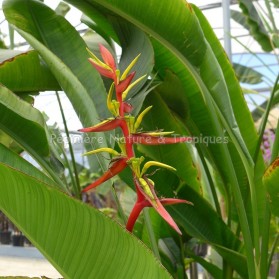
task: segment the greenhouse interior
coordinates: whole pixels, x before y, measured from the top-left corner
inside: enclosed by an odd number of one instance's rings
[[[187,279],[279,279],[279,30],[279,0],[273,0],[170,0],[0,0],[0,278],[32,278],[123,279],[136,278],[159,279],[164,278]]]

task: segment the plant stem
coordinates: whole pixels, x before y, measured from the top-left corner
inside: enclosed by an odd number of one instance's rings
[[[223,277],[221,278],[226,279],[231,279],[233,274],[233,270],[231,266],[232,265],[229,265],[227,261],[223,259]]]
[[[265,213],[263,227],[262,234],[261,253],[260,268],[261,274],[261,278],[267,278],[268,274],[268,246],[269,242],[270,226],[270,218],[271,216],[267,198],[265,200]]]
[[[73,186],[75,197],[78,197],[76,198],[81,199],[81,190],[79,182],[78,172],[76,167],[75,158],[73,150],[69,133],[65,117],[63,109],[59,95],[57,91],[55,91],[58,102],[61,114],[63,121],[64,126],[66,135],[67,136],[67,140],[69,144],[69,148],[70,154],[72,161],[75,178],[73,181]],[[70,168],[69,167],[69,172],[73,171]]]
[[[184,279],[187,278],[185,267],[184,261],[185,257],[184,247],[183,240],[181,236],[179,236],[179,240],[180,248],[181,259],[183,271]]]
[[[119,213],[121,217],[121,220],[122,218],[124,224],[126,224],[127,220],[126,216],[119,200],[115,187],[114,183],[113,182],[112,187],[113,188],[112,192],[117,205],[118,211],[119,209]]]
[[[158,247],[158,243],[157,243],[155,235],[153,230],[152,225],[149,214],[149,208],[144,208],[143,210],[144,218],[147,230],[149,237],[152,250],[156,258],[158,258],[159,261],[161,261],[161,260]]]

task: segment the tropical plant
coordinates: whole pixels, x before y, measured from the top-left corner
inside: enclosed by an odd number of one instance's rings
[[[14,222],[65,278],[186,278],[190,268],[191,278],[197,278],[193,263],[197,261],[212,278],[268,278],[271,262],[278,243],[278,224],[270,222],[272,216],[278,216],[278,196],[279,166],[278,149],[275,144],[272,152],[274,161],[267,167],[264,163],[260,148],[268,114],[275,94],[278,90],[278,77],[275,84],[258,134],[255,129],[253,120],[243,97],[242,91],[233,69],[207,20],[198,8],[183,1],[151,0],[66,0],[84,13],[81,19],[94,33],[82,35],[64,18],[65,8],[54,11],[38,0],[5,0],[2,5],[5,16],[11,27],[23,37],[33,49],[23,52],[1,49],[0,81],[0,128],[8,139],[16,142],[21,148],[14,149],[11,145],[0,145],[0,209]],[[30,94],[46,90],[63,90],[72,104],[83,126],[82,132],[99,132],[89,137],[88,155],[90,170],[94,174],[100,169],[105,173],[81,190],[78,172],[74,163],[74,151],[67,163],[71,172],[71,184],[65,183],[63,164],[42,113],[30,104]],[[119,198],[115,196],[119,216],[116,222],[95,209],[81,202],[82,191],[90,190],[106,180],[105,184],[110,184],[110,178],[116,173],[127,186]],[[135,199],[135,188],[138,199],[127,224],[128,232],[122,225],[126,219],[127,199]],[[19,155],[22,148],[39,163],[40,169],[34,167]],[[163,208],[161,204],[174,202],[174,195],[179,202],[189,200],[194,205],[176,204]],[[144,218],[134,225],[140,209],[151,204],[143,212]],[[107,151],[114,156],[111,163],[98,153]],[[161,140],[179,144],[146,145],[147,140],[157,144]],[[166,136],[158,127],[183,137]],[[150,160],[140,169],[141,155]],[[116,43],[121,47],[121,56],[117,60]],[[116,138],[120,126],[119,146],[110,138]],[[198,250],[204,243],[211,253]],[[151,177],[145,173],[152,166]],[[167,168],[158,172],[153,167]],[[90,65],[86,48],[90,49]],[[274,141],[279,142],[278,132]],[[99,119],[107,119],[97,125]],[[104,184],[96,189],[107,188]],[[177,231],[168,226],[164,219]],[[135,73],[129,73],[132,67]]]

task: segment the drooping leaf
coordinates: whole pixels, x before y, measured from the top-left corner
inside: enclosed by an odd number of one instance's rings
[[[35,159],[42,168],[47,171],[54,181],[59,184],[60,188],[64,190],[64,186],[59,175],[61,170],[61,166],[57,167],[60,163],[58,159],[53,156],[50,145],[49,146],[48,136],[45,128],[45,124],[43,116],[40,112],[29,104],[22,100],[12,92],[5,87],[0,85],[0,129],[2,130],[14,140]]]
[[[56,186],[56,184],[47,176],[42,172],[35,167],[24,159],[18,154],[17,154],[6,147],[4,145],[0,144],[0,162],[14,169],[26,174],[39,180],[50,185]]]
[[[237,77],[240,82],[250,84],[257,84],[262,82],[263,76],[263,75],[250,67],[245,66],[237,63],[234,63],[233,66]]]
[[[132,235],[126,231],[121,226],[93,208],[86,205],[70,197],[27,175],[17,171],[1,163],[0,168],[1,191],[0,208],[23,232],[65,278],[152,278],[172,278],[155,258],[149,250],[145,247]]]
[[[57,90],[61,90],[60,86],[48,68],[40,59],[38,55],[37,51],[31,50],[33,51],[23,52],[7,50],[0,50],[0,77],[1,83],[7,87],[14,92],[18,93],[25,92],[32,92]]]
[[[59,15],[64,16],[70,11],[71,7],[67,4],[61,1],[60,3],[59,1],[59,3],[55,9],[55,12]]]
[[[0,128],[15,140],[26,150],[32,154],[37,153],[41,156],[47,157],[50,153],[48,142],[45,130],[45,125],[43,117],[41,113],[30,105],[23,101],[2,85],[0,88]]]
[[[247,30],[249,31],[249,26],[247,22],[246,21],[246,17],[242,12],[234,10],[230,10],[231,18],[246,29]]]
[[[239,0],[239,5],[243,13],[243,14],[246,18],[246,22],[249,26],[250,33],[254,38],[261,46],[264,51],[270,51],[272,50],[272,46],[270,42],[270,39],[262,21],[252,1],[246,0]]]

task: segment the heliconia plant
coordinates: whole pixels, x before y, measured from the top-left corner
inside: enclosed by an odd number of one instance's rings
[[[82,190],[85,192],[95,188],[119,173],[127,167],[131,169],[133,175],[133,179],[137,196],[137,200],[128,219],[126,227],[128,231],[132,231],[135,223],[142,209],[146,207],[153,207],[170,226],[180,234],[182,234],[177,225],[170,215],[163,206],[172,204],[183,203],[192,205],[192,203],[186,200],[170,198],[165,198],[159,199],[156,194],[154,182],[149,178],[152,174],[147,173],[148,169],[153,166],[167,169],[171,171],[177,171],[172,166],[156,161],[148,161],[141,167],[145,159],[142,155],[140,158],[135,157],[135,153],[133,148],[133,144],[157,145],[162,144],[172,144],[184,142],[190,139],[187,137],[165,137],[174,133],[173,131],[167,132],[160,130],[143,132],[139,129],[144,116],[151,110],[152,106],[149,106],[140,113],[137,118],[130,114],[133,109],[132,105],[126,101],[129,91],[146,76],[143,76],[134,81],[135,72],[130,72],[133,67],[137,62],[139,55],[132,61],[122,74],[116,65],[116,62],[112,54],[101,43],[99,46],[103,62],[89,50],[88,51],[91,57],[89,61],[98,72],[103,76],[113,80],[107,96],[107,108],[113,116],[93,126],[80,129],[79,132],[103,132],[113,130],[119,127],[122,132],[122,137],[118,138],[118,144],[120,152],[108,147],[100,148],[86,153],[83,155],[89,155],[101,152],[107,152],[112,156],[111,165],[107,171],[99,178]],[[112,99],[115,93],[116,99]]]

